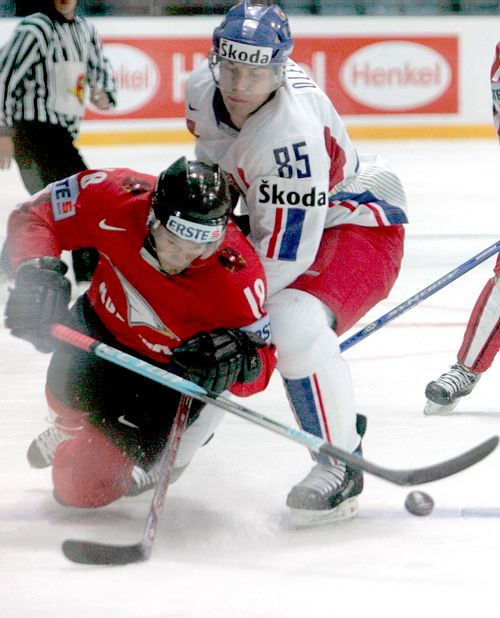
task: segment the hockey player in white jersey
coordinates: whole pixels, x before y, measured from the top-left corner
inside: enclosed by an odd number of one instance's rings
[[[427,385],[425,392],[427,399],[424,409],[425,415],[445,414],[454,410],[462,398],[472,392],[483,373],[491,367],[500,347],[500,253],[497,258],[493,277],[487,281],[474,306],[466,328],[462,343],[457,355],[457,362],[438,378]],[[496,46],[495,55],[491,69],[491,80],[493,111],[493,121],[500,141],[500,41]]]
[[[263,262],[268,281],[269,298],[266,305],[279,358],[278,365],[294,412],[302,428],[351,452],[359,452],[365,419],[357,413],[349,367],[340,354],[338,336],[356,323],[370,308],[388,295],[398,274],[402,257],[404,233],[402,225],[407,222],[404,191],[397,176],[375,156],[361,161],[334,106],[312,79],[289,56],[293,47],[287,16],[277,4],[266,6],[243,1],[230,9],[213,36],[213,47],[208,60],[191,73],[186,90],[187,125],[196,138],[196,156],[207,163],[218,163],[232,178],[242,209],[248,214],[249,238]],[[357,510],[356,496],[363,490],[362,474],[339,461],[319,459],[307,477],[292,488],[286,500],[296,524],[308,524],[354,516]]]

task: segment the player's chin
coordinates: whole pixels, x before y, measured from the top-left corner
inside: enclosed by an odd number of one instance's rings
[[[168,275],[177,275],[181,273],[186,270],[190,266],[185,264],[181,265],[174,265],[166,263],[160,260],[160,265],[162,272]]]
[[[162,269],[166,275],[177,275],[181,273],[186,270],[187,267],[178,268],[162,266]]]

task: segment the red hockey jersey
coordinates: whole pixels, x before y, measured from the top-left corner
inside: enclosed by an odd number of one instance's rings
[[[270,331],[268,318],[263,309],[266,292],[266,283],[263,268],[255,252],[245,237],[233,223],[229,224],[224,242],[216,253],[206,260],[196,260],[189,269],[178,275],[170,276],[160,271],[158,262],[144,248],[155,177],[128,169],[88,170],[51,184],[11,213],[8,224],[8,250],[13,272],[23,260],[43,256],[59,256],[62,251],[92,246],[99,251],[100,259],[87,294],[99,318],[119,342],[160,364],[167,364],[174,348],[197,333],[222,327],[256,331],[270,345]],[[260,350],[264,368],[256,382],[245,385],[237,383],[231,389],[234,394],[245,396],[265,389],[276,362],[273,345]]]

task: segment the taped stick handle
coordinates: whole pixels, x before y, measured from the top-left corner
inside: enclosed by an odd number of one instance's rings
[[[79,348],[91,354],[99,344],[99,342],[91,337],[74,330],[62,324],[54,324],[51,328],[51,335],[56,338],[75,347]]]

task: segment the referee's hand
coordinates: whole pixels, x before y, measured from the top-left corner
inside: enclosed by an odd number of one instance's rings
[[[110,105],[109,99],[107,94],[102,90],[97,88],[93,88],[91,92],[90,100],[94,106],[101,110],[109,109]]]
[[[12,158],[14,157],[14,148],[12,138],[9,136],[0,136],[0,169],[7,169],[10,167]]]

